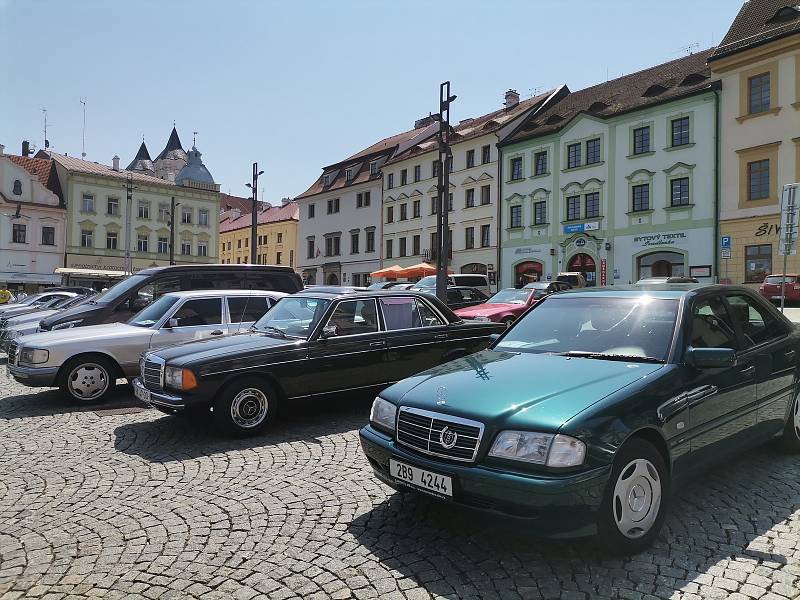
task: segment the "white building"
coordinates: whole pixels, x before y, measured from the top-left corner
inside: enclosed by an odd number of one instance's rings
[[[65,226],[66,212],[55,168],[51,160],[9,155],[4,154],[4,147],[0,144],[0,289],[23,290],[28,293],[38,291],[41,286],[59,284],[62,278],[54,273],[55,269],[63,265],[65,245]]]

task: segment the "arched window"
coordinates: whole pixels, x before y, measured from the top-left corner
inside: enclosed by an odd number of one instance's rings
[[[16,195],[22,195],[22,185],[20,180],[15,180],[13,184],[13,194]]]

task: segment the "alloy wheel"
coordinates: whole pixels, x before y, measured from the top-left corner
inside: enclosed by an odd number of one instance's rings
[[[800,395],[798,395],[795,400],[793,410],[793,425],[795,434],[798,440],[800,440]]]
[[[658,517],[662,496],[662,484],[657,470],[648,459],[639,458],[632,461],[621,471],[616,483],[614,490],[612,507],[614,520],[621,534],[630,539],[640,538],[648,533]]]
[[[262,390],[255,388],[245,388],[237,393],[232,400],[230,410],[231,418],[238,428],[249,429],[257,426],[264,421],[269,410],[269,402],[267,397]]]
[[[109,386],[109,375],[105,368],[99,364],[90,362],[81,364],[75,367],[70,373],[67,379],[67,386],[69,391],[73,396],[82,400],[92,400],[104,394],[107,390]]]

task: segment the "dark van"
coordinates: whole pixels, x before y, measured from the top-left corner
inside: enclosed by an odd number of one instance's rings
[[[123,280],[79,306],[65,310],[42,320],[39,327],[43,331],[125,321],[165,293],[174,291],[248,289],[294,293],[303,289],[302,278],[289,266],[253,265],[220,265],[182,265],[147,268]]]

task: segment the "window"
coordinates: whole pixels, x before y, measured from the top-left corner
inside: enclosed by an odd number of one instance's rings
[[[119,200],[116,198],[107,198],[107,209],[106,214],[110,216],[119,216]]]
[[[191,241],[185,240],[184,239],[181,243],[181,254],[184,255],[191,255]]]
[[[472,150],[468,150],[466,153],[466,168],[471,168],[475,166],[475,151],[473,148]]]
[[[237,248],[240,249],[242,248],[242,239],[238,239],[237,242]]]
[[[340,255],[340,236],[329,236],[325,238],[326,249],[325,256],[336,256]]]
[[[206,209],[200,209],[198,213],[198,224],[202,226],[209,226],[209,211]]]
[[[157,249],[158,253],[165,254],[169,252],[169,238],[161,236],[158,239]]]
[[[389,173],[387,177],[387,188],[391,190],[394,186],[394,177],[393,173]]]
[[[414,200],[412,206],[412,218],[417,218],[421,216],[421,201],[419,200]]]
[[[434,160],[433,162],[432,160],[432,177],[438,177],[440,170],[440,165],[438,160]]]
[[[474,227],[466,227],[465,230],[465,249],[473,249],[475,246],[475,242],[474,237],[475,231]]]
[[[518,205],[510,207],[510,228],[518,228],[522,227],[522,206]]]
[[[645,127],[640,127],[633,130],[633,153],[634,155],[646,153],[650,151],[650,126],[643,126]]]
[[[684,206],[690,204],[689,193],[689,178],[687,177],[670,180],[671,196],[671,206]]]
[[[490,204],[491,200],[490,193],[491,188],[490,185],[485,185],[481,187],[481,205],[486,205]]]
[[[400,172],[400,185],[406,185],[407,183],[407,169],[402,169]]]
[[[575,168],[581,166],[581,147],[580,143],[575,143],[567,146],[567,168]]]
[[[261,296],[251,296],[249,297],[230,297],[227,299],[231,323],[250,322],[258,321],[270,307],[270,303],[268,298]]]
[[[148,252],[148,245],[149,241],[147,235],[139,234],[137,237],[137,250],[140,252]]]
[[[363,206],[363,193],[358,193],[356,196],[356,208],[362,208]]]
[[[593,139],[586,142],[586,164],[592,164],[600,162],[600,140],[598,137],[597,139]]]
[[[331,316],[326,326],[334,326],[336,330],[335,336],[356,335],[377,332],[378,328],[376,301],[368,298],[367,300],[355,300],[340,302]]]
[[[534,224],[538,225],[547,224],[546,205],[546,201],[540,201],[535,203],[533,207],[534,211]]]
[[[453,194],[449,192],[448,197],[448,212],[452,212],[454,210],[453,203]]]
[[[535,153],[534,158],[534,175],[543,175],[547,173],[548,166],[547,161],[547,151],[543,151]]]
[[[26,242],[26,232],[27,226],[24,224],[12,224],[12,240],[14,243],[25,244]]]
[[[356,232],[351,234],[351,254],[358,254],[359,252],[360,232]]]
[[[208,255],[208,243],[204,241],[200,241],[202,242],[198,242],[197,251],[197,255],[200,256],[204,257]]]
[[[444,325],[440,318],[422,301],[412,297],[391,297],[380,299],[386,329],[390,331],[397,330],[411,329],[421,327],[440,326]]]
[[[405,203],[400,205],[400,221],[407,220],[407,203],[406,205]]]
[[[567,221],[580,219],[581,215],[580,198],[579,196],[571,196],[566,198],[567,208]]]
[[[696,348],[727,348],[736,349],[736,335],[730,316],[720,298],[714,297],[701,300],[693,307],[691,333],[689,339],[689,345]]]
[[[454,166],[452,156],[450,157],[448,157],[447,162],[448,172],[452,174]]]
[[[400,239],[399,237],[399,257],[405,257],[407,253],[407,240],[405,237],[401,237]]]
[[[752,114],[764,112],[770,110],[770,73],[768,72],[748,78],[748,89],[749,113]]]
[[[282,232],[278,232],[277,235],[277,244],[282,244],[283,237],[283,233]],[[268,235],[264,235],[264,242],[266,245],[267,236]]]
[[[431,209],[430,214],[436,214],[438,210],[438,198],[436,197],[432,197],[431,200]]]
[[[314,218],[315,214],[315,205],[313,204],[309,204],[307,208],[307,216],[309,219]]]
[[[394,219],[394,207],[390,206],[388,208],[387,206],[386,219],[386,223],[393,223]]]
[[[375,234],[373,230],[366,231],[366,252],[375,252]]]
[[[437,256],[438,248],[438,240],[436,232],[430,234],[430,250],[431,256],[435,258]]]
[[[192,224],[192,209],[184,207],[181,214],[181,222],[184,224]]]
[[[118,245],[118,232],[106,232],[106,249],[117,249]]]
[[[671,142],[673,147],[678,146],[685,145],[690,143],[690,130],[689,132],[690,121],[689,116],[671,120]]]
[[[385,242],[386,249],[385,252],[385,258],[393,258],[393,240],[388,238]]]
[[[55,228],[48,226],[43,226],[42,228],[41,245],[51,246],[55,246]]]
[[[758,283],[763,282],[764,278],[772,272],[772,244],[762,244],[758,245],[745,246],[745,283]]]
[[[353,176],[352,168],[349,168],[345,170],[345,179],[347,183],[348,183],[352,181],[352,174]]]
[[[475,198],[474,200],[475,190],[473,189],[467,189],[465,192],[465,207],[470,208],[475,206]]]
[[[222,307],[220,298],[208,298],[204,299],[195,299],[186,301],[174,314],[172,318],[179,320],[177,327],[185,327],[215,325],[222,323]]]
[[[93,230],[81,230],[81,247],[93,247]]]
[[[276,264],[279,265],[281,264],[282,258],[282,252],[276,252]],[[266,260],[265,263],[266,265]]]
[[[523,161],[522,157],[516,157],[511,159],[511,180],[521,180],[523,177]]]
[[[338,213],[340,209],[340,205],[339,198],[329,199],[327,202],[327,213],[330,214]]]
[[[599,192],[592,192],[584,195],[585,205],[585,218],[594,218],[600,216]]]
[[[165,204],[159,204],[158,211],[158,220],[164,222],[168,222],[170,219],[171,209],[169,205]]]
[[[412,239],[412,255],[419,255],[421,252],[421,235],[414,235]]]
[[[141,201],[141,199],[138,203],[138,219],[150,219],[150,213],[149,209],[150,207],[150,203],[146,201]]]
[[[371,195],[370,191],[366,191],[365,193],[364,191],[364,207],[366,207],[370,206],[371,200]]]
[[[315,257],[315,243],[314,239],[308,239],[307,242],[307,258],[311,259]]]
[[[324,174],[323,177],[323,186],[325,187],[329,186],[330,182],[330,175],[328,174]]]
[[[491,160],[491,149],[490,145],[484,145],[481,150],[482,164],[488,164]]]
[[[634,212],[641,211],[645,211],[650,209],[649,196],[649,184],[643,184],[639,185],[632,186],[632,207]]]
[[[490,224],[485,224],[481,226],[481,247],[490,247]]]
[[[761,344],[782,336],[786,333],[784,326],[772,315],[754,300],[744,295],[730,295],[726,297],[729,304],[733,320],[742,333],[744,349]]]
[[[418,165],[414,166],[414,182],[419,182],[421,179],[421,165]]]
[[[378,167],[377,162],[373,161],[369,163],[369,171],[371,176],[376,175],[378,171]]]
[[[82,198],[81,211],[85,212],[94,213],[94,196],[87,194],[83,194]]]
[[[22,195],[22,184],[20,180],[14,180],[13,185],[12,193],[15,195]]]
[[[767,199],[770,195],[770,163],[769,159],[766,159],[747,163],[748,189],[748,200],[754,200]]]

